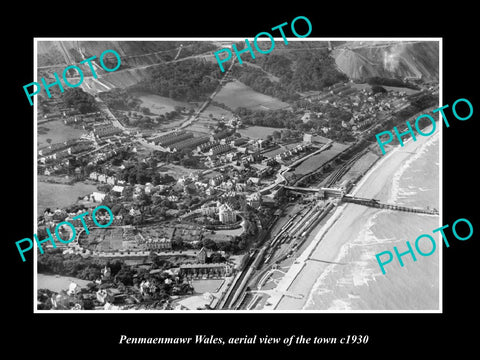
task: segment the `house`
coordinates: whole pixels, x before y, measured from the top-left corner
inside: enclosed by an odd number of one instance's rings
[[[227,152],[231,149],[231,146],[226,144],[222,144],[224,145],[218,145],[210,149],[209,153],[207,153],[211,156],[217,155],[220,154]]]
[[[169,197],[168,195],[168,200],[172,202],[177,202],[179,200],[178,196],[174,195],[170,195]]]
[[[221,204],[218,210],[219,214],[219,220],[224,224],[228,224],[232,223],[236,221],[236,214],[230,206],[226,204]]]
[[[234,139],[230,144],[233,146],[237,146],[235,147],[246,144],[249,141],[245,138],[238,138]]]
[[[257,177],[251,177],[247,179],[247,184],[252,185],[259,185],[260,181],[261,180]]]
[[[93,192],[90,196],[90,200],[96,202],[102,202],[104,199],[106,195],[105,193],[101,192]]]
[[[218,186],[224,179],[224,175],[220,174],[214,177],[209,180],[209,184],[212,186]]]
[[[106,178],[106,183],[111,185],[115,185],[116,181],[116,177],[112,176],[110,176]]]
[[[262,165],[268,166],[272,166],[276,164],[277,162],[278,161],[274,158],[267,158],[263,160],[262,161]]]
[[[124,188],[123,186],[116,185],[115,187],[114,185],[111,191],[118,193],[120,196],[123,192]]]
[[[152,250],[169,250],[172,248],[171,241],[170,239],[164,238],[157,238],[153,239],[150,239],[146,240],[145,245],[146,249],[151,251]]]
[[[232,190],[234,186],[234,183],[230,180],[227,181],[222,183],[221,186],[223,188],[228,190]]]
[[[150,194],[155,187],[154,186],[152,183],[147,183],[145,184],[145,188],[144,190],[146,194]]]
[[[208,204],[203,204],[201,207],[201,211],[202,215],[207,216],[213,217],[217,213],[217,209],[218,210],[216,205]]]
[[[203,246],[197,255],[197,262],[201,264],[205,264],[208,256],[207,250],[206,250]]]
[[[305,133],[303,137],[303,142],[307,144],[311,144],[312,142],[313,135],[308,133]]]
[[[116,127],[111,125],[106,125],[108,126],[99,126],[95,128],[94,128],[93,132],[94,136],[98,138],[102,138],[112,136],[117,134],[122,133],[122,130]]]
[[[229,264],[225,263],[211,263],[207,264],[184,264],[180,266],[180,275],[184,276],[199,277],[211,277],[209,276],[219,277],[230,276],[232,272],[232,268]]]
[[[131,208],[129,212],[130,215],[133,216],[137,216],[141,215],[141,214],[140,210],[132,208]]]
[[[256,192],[252,194],[248,196],[247,195],[246,201],[248,205],[254,208],[258,208],[261,206],[262,200],[260,193]]]
[[[211,196],[215,194],[216,192],[215,188],[211,187],[210,187],[206,189],[206,192],[205,190],[206,195]]]
[[[159,145],[165,147],[172,144],[191,138],[193,138],[193,133],[190,133],[183,130],[179,131],[176,131],[172,133],[155,138],[153,141],[154,144]]]
[[[245,190],[246,184],[244,183],[236,183],[235,186],[235,191],[239,192],[243,192]]]
[[[260,150],[264,148],[265,146],[266,141],[262,139],[260,139],[255,142],[255,146]]]
[[[238,153],[229,152],[231,153],[226,154],[226,156],[225,156],[227,161],[230,162],[231,162],[238,157],[237,154]]]

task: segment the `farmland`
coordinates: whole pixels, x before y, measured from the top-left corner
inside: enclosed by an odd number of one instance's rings
[[[37,183],[37,192],[38,196],[37,205],[37,209],[39,213],[43,212],[46,208],[56,209],[68,206],[76,202],[79,196],[85,196],[97,190],[96,186],[84,183],[78,182],[73,185],[69,185],[50,183],[39,181]]]
[[[275,131],[277,131],[286,130],[282,128],[265,127],[261,126],[249,126],[248,128],[242,129],[238,131],[243,137],[247,137],[253,139],[265,139]]]
[[[244,107],[249,109],[264,110],[273,110],[278,109],[287,108],[291,105],[267,95],[264,95],[253,90],[249,87],[239,81],[235,80],[226,84],[213,99],[219,103],[223,103],[233,110],[239,107]]]
[[[163,115],[168,112],[174,111],[176,106],[184,107],[188,109],[194,107],[186,102],[177,101],[170,98],[144,92],[132,92],[132,96],[133,95],[142,101],[141,107],[148,107],[151,113],[157,115]]]
[[[333,143],[332,147],[313,156],[309,158],[296,167],[294,171],[295,175],[299,176],[307,174],[314,171],[320,167],[338,154],[340,153],[349,146],[337,143]]]
[[[215,120],[224,118],[225,121],[229,120],[233,115],[230,111],[224,109],[210,104],[199,116],[199,118],[189,126],[186,129],[194,132],[207,134],[211,132],[210,126],[215,127],[219,121]]]
[[[37,142],[39,149],[48,146],[47,139],[51,139],[53,143],[57,143],[72,139],[76,139],[87,132],[83,130],[73,128],[72,126],[65,125],[61,119],[55,120],[44,123],[38,126]]]
[[[379,156],[373,152],[369,151],[354,163],[354,164],[348,171],[339,181],[339,183],[348,180],[353,180],[362,175],[378,160]]]

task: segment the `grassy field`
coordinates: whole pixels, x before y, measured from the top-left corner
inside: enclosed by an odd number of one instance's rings
[[[196,293],[203,293],[208,292],[213,293],[217,292],[219,288],[220,288],[224,281],[224,280],[209,279],[207,280],[193,280],[192,283],[193,288]]]
[[[161,115],[174,110],[175,106],[179,106],[187,108],[187,109],[192,108],[192,105],[186,102],[177,101],[170,98],[164,97],[157,95],[144,92],[132,92],[132,95],[136,97],[142,101],[141,107],[146,107],[150,109],[151,113],[157,115]]]
[[[96,247],[97,252],[98,251],[119,250],[124,248],[123,237],[123,229],[111,228],[113,229],[92,229],[90,235],[89,235],[91,239],[95,239],[95,241],[99,241],[99,243]]]
[[[233,114],[229,111],[219,107],[213,105],[209,105],[200,115],[198,120],[191,125],[185,128],[188,130],[199,133],[205,134],[209,134],[211,130],[208,126],[216,126],[219,121],[212,119],[215,118],[221,120],[223,115],[225,121],[226,121],[233,117]],[[210,113],[213,116],[210,119]]]
[[[369,168],[374,163],[378,160],[379,156],[374,153],[369,151],[364,155],[357,161],[355,163],[339,181],[341,183],[346,180],[353,180],[358,176],[364,174]]]
[[[301,144],[303,144],[301,142],[298,142],[289,144],[285,145],[282,145],[280,146],[276,149],[263,153],[264,156],[269,157],[275,157],[275,156],[284,152],[292,149]]]
[[[38,214],[41,214],[47,208],[55,209],[65,207],[76,203],[79,196],[84,196],[98,190],[95,185],[80,183],[76,183],[73,185],[55,184],[38,181],[37,188],[38,199],[37,206]]]
[[[168,174],[177,179],[183,176],[187,176],[191,173],[197,171],[193,169],[188,169],[179,165],[171,164],[167,164],[163,166],[156,169],[163,175]]]
[[[55,275],[37,274],[37,289],[48,289],[55,292],[59,292],[63,290],[67,290],[71,282],[75,282],[79,286],[82,288],[87,288],[87,284],[91,281],[83,280],[78,278]]]
[[[257,92],[239,81],[235,80],[235,81],[227,83],[218,93],[213,99],[219,103],[223,103],[233,110],[239,107],[243,107],[251,109],[262,110],[271,110],[284,108],[288,108],[290,105],[277,99]]]
[[[348,147],[349,146],[337,143],[333,143],[332,147],[320,153],[309,158],[303,162],[295,168],[294,173],[299,176],[307,174],[317,169]]]
[[[258,126],[250,126],[250,127],[243,129],[239,129],[238,131],[242,136],[243,137],[247,137],[253,139],[266,139],[268,135],[271,135],[274,131],[278,131],[279,132],[285,129],[281,128],[277,128]]]
[[[86,131],[74,128],[70,126],[65,125],[62,120],[56,120],[44,123],[38,126],[37,133],[37,139],[38,149],[49,145],[46,139],[52,139],[52,143],[57,143],[72,139],[77,139],[82,135],[87,133]]]

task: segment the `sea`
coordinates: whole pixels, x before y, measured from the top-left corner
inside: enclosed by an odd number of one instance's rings
[[[334,311],[363,310],[440,310],[440,253],[443,243],[438,234],[432,234],[432,230],[441,226],[439,216],[435,216],[369,208],[358,221],[360,230],[357,236],[342,246],[335,261],[346,265],[341,266],[336,264],[329,265],[317,280],[310,292],[303,309],[308,310],[329,310]],[[439,135],[428,140],[397,169],[383,197],[379,197],[380,201],[406,206],[439,209]],[[388,250],[393,253],[393,246],[397,246],[400,253],[407,250],[406,240],[414,246],[416,238],[423,234],[431,234],[436,242],[436,251],[426,258],[416,253],[416,261],[408,254],[402,257],[405,266],[401,267],[396,258],[385,267],[386,275],[382,274],[375,257],[376,254]],[[419,243],[419,247],[425,254],[433,248],[431,242],[424,238]]]

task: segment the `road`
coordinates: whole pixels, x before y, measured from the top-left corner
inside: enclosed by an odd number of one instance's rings
[[[232,61],[230,66],[225,73],[220,81],[217,87],[214,91],[209,97],[195,113],[189,117],[189,119],[180,125],[179,128],[184,128],[190,126],[194,121],[198,120],[198,118],[201,113],[210,103],[216,95],[221,89],[224,83],[234,64],[234,61]]]

